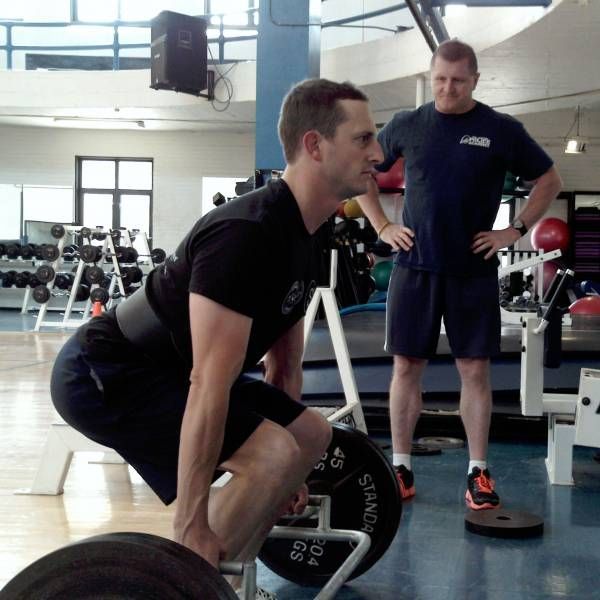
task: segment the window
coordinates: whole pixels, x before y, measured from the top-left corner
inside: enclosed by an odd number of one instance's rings
[[[77,178],[78,214],[79,220],[84,226],[93,227],[101,226],[108,230],[124,227],[130,230],[137,229],[152,237],[152,220],[153,161],[149,159],[89,158],[77,157]]]

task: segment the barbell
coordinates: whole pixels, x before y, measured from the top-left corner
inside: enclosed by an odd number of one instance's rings
[[[337,585],[366,571],[384,554],[395,535],[401,517],[401,501],[397,480],[392,467],[379,447],[364,434],[346,425],[334,423],[332,442],[307,479],[311,498],[327,496],[328,515],[332,529],[323,527],[321,516],[315,518],[315,512],[306,511],[303,515],[283,518],[265,543],[259,555],[262,561],[277,574],[302,585],[331,585],[333,573],[340,573],[356,549],[356,541],[350,543],[348,533],[364,532],[371,538],[370,546],[352,573],[348,574]],[[232,588],[216,570],[194,552],[170,540],[143,533],[113,533],[88,538],[55,551],[41,558],[16,575],[0,592],[0,600],[47,600],[113,598],[172,600],[238,600]],[[279,532],[291,539],[280,539]]]

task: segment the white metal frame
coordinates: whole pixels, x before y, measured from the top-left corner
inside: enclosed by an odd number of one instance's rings
[[[544,393],[544,370],[543,361],[544,339],[543,330],[536,316],[528,316],[523,319],[520,393],[521,411],[524,416],[537,416],[548,415],[548,448],[545,462],[550,483],[557,485],[573,485],[572,470],[572,455],[573,445],[600,447],[600,370],[583,368],[580,375],[579,389],[577,394]]]
[[[304,347],[306,348],[314,323],[319,306],[322,301],[335,354],[345,398],[345,405],[329,416],[328,420],[333,422],[342,420],[346,415],[352,415],[357,429],[367,433],[367,429],[349,354],[348,348],[335,295],[335,290],[337,283],[337,250],[331,250],[330,277],[329,286],[317,287],[306,312],[304,326]]]

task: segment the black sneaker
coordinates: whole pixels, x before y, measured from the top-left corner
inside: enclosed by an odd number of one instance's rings
[[[499,497],[494,490],[495,482],[491,477],[488,469],[482,470],[475,466],[468,476],[467,487],[465,498],[467,506],[473,510],[490,509],[494,509],[500,507],[500,501]]]
[[[407,499],[415,495],[414,476],[412,471],[407,469],[404,465],[398,466],[393,466],[400,486],[401,496],[403,500]]]

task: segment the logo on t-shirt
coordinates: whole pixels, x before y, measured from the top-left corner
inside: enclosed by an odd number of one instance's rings
[[[305,314],[311,301],[314,295],[317,285],[315,280],[311,280],[310,284],[308,285],[307,292],[305,296],[304,307]]]
[[[287,315],[291,313],[294,308],[301,300],[303,296],[304,292],[304,281],[295,281],[292,285],[284,300],[282,304],[282,314]]]
[[[460,144],[464,144],[486,148],[489,148],[491,143],[490,139],[486,137],[475,136],[467,135],[463,135],[460,141]]]

